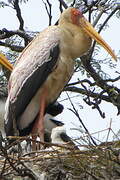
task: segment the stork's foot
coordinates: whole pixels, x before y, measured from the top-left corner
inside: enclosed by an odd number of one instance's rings
[[[37,140],[36,142],[37,138],[37,135],[32,134],[32,151],[36,151],[37,149],[36,150],[37,146]]]
[[[32,130],[32,137],[33,141],[32,146],[32,150],[35,151],[42,149],[45,149],[44,140],[44,121],[42,120],[41,122],[41,120],[39,117],[37,118]],[[39,143],[39,141],[41,142],[43,143]]]
[[[36,151],[41,149],[45,149],[44,140],[44,130],[40,130],[39,128],[39,132],[37,129],[38,132],[35,134],[36,133],[32,133],[32,151]],[[40,142],[39,143],[39,141],[40,141]],[[42,143],[41,144],[41,142],[42,142]]]
[[[38,143],[40,147],[40,149],[45,149],[44,138],[44,129],[43,129],[38,132],[40,141],[42,143]]]

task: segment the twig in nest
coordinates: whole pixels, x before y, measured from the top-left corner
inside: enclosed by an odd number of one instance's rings
[[[107,143],[108,141],[108,137],[109,139],[110,132],[112,128],[111,129],[112,122],[112,118],[110,121],[109,129],[108,127],[108,132],[106,140]]]

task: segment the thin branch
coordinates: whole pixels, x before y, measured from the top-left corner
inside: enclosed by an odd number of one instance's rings
[[[110,14],[103,23],[98,31],[98,33],[100,33],[104,27],[108,22],[111,17],[116,13],[116,11],[120,9],[120,5],[116,7]],[[96,41],[94,41],[93,45],[90,52],[89,61],[90,61],[95,47],[96,43]]]
[[[98,22],[103,14],[104,13],[104,9],[102,7],[102,9],[97,16],[94,22],[93,23],[93,27],[95,27]]]
[[[59,8],[61,13],[63,12],[62,3],[60,2]]]
[[[62,5],[66,10],[68,7],[68,6],[65,2],[64,0],[58,0],[60,4],[60,11],[62,11]],[[60,20],[57,20],[55,24],[56,25],[58,25],[58,21]]]
[[[90,80],[86,79],[82,80],[79,80],[75,82],[67,84],[66,87],[69,87],[83,83],[87,83],[88,85],[92,87],[93,86],[97,85],[97,83],[95,82],[92,83]],[[115,82],[119,80],[120,80],[120,76],[117,77],[113,79],[110,78],[102,81],[106,82],[104,83],[111,82]],[[120,92],[120,89],[116,87],[113,88],[118,92]],[[112,89],[112,86],[111,87]]]
[[[110,125],[109,126],[107,135],[106,140],[107,143],[108,141],[108,137],[109,139],[110,131],[112,130],[111,126],[112,128],[112,118],[110,121]]]
[[[88,15],[88,19],[90,23],[91,21],[92,10],[90,8],[88,12],[89,12]]]
[[[70,109],[76,116],[79,120],[86,132],[89,136],[94,145],[98,145],[96,143],[90,134],[88,130],[84,124],[78,113],[78,112],[72,102],[67,92],[67,95],[72,106],[73,109],[74,110]]]
[[[0,41],[0,46],[2,46],[10,48],[12,51],[21,52],[23,51],[24,47],[22,46],[13,45]]]
[[[95,82],[93,83],[89,80],[87,79],[83,79],[85,80],[79,80],[75,82],[67,84],[66,87],[73,86],[78,84],[85,83],[89,84],[91,86],[95,86],[96,83]]]
[[[49,19],[49,27],[51,25],[52,17],[52,4],[47,0],[45,1],[47,1],[47,3],[47,4],[45,2],[42,0],[43,4],[44,3],[46,11],[48,15]],[[49,10],[47,6],[47,5],[49,6]]]
[[[97,96],[99,97],[94,98],[92,102],[90,96],[89,92],[91,91],[87,89],[85,85],[84,86],[82,82],[82,86],[85,90],[87,94],[87,97],[83,99],[86,103],[87,104],[90,106],[92,106],[92,109],[97,109],[99,113],[102,118],[105,118],[105,113],[101,111],[100,107],[99,106],[100,102],[101,104],[101,99],[99,95]],[[93,101],[94,101],[94,102],[93,103]]]
[[[83,14],[87,12],[91,9],[94,7],[92,6],[97,6],[97,5],[99,2],[99,0],[95,0],[97,1],[92,1],[92,2],[89,6],[86,4],[87,7],[84,11],[83,9]]]
[[[24,25],[24,21],[22,17],[21,12],[19,5],[19,0],[14,0],[14,9],[16,10],[16,14],[20,24],[19,29],[23,31],[24,31],[24,27],[23,29]]]
[[[115,82],[119,80],[120,80],[120,76],[116,77],[115,79],[111,79],[111,78],[104,81],[109,82]]]
[[[68,6],[65,2],[64,0],[58,0],[66,10],[68,7]]]
[[[25,42],[29,43],[33,38],[34,37],[32,37],[25,32],[26,31],[16,30],[8,30],[4,28],[5,29],[0,30],[0,39],[10,38],[11,37],[15,35],[18,35],[22,38],[24,38]]]
[[[73,0],[73,1],[70,6],[71,7],[73,7],[75,5],[76,1],[77,0]]]
[[[100,28],[98,32],[99,34],[101,31],[107,23],[112,16],[116,13],[116,11],[120,9],[120,5],[116,7],[110,14],[103,23]]]
[[[76,93],[79,93],[83,95],[87,95],[87,93],[84,89],[73,86],[71,87],[66,87],[65,86],[64,91],[68,91]],[[101,99],[107,102],[112,103],[110,100],[109,96],[105,95],[100,95],[100,93],[97,93],[89,91],[89,96],[93,98],[98,98],[100,96]]]
[[[113,88],[113,86],[109,86],[99,75],[100,74],[96,73],[95,69],[93,68],[91,64],[87,58],[88,58],[88,55],[85,55],[81,57],[82,62],[86,70],[91,76],[99,87],[101,87],[101,88],[106,90],[107,91],[111,88]]]
[[[108,85],[99,75],[92,66],[88,58],[90,57],[86,55],[85,55],[81,57],[82,62],[85,68],[85,69],[94,80],[99,87],[100,87],[107,92],[108,95],[112,104],[116,106],[118,109],[118,115],[120,112],[120,100],[119,102],[120,96],[120,92],[119,90],[117,91],[118,88],[116,88],[113,86]]]

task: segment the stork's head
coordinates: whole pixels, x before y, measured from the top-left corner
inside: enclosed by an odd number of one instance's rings
[[[65,22],[71,23],[77,26],[82,29],[82,31],[92,38],[93,39],[97,41],[97,43],[98,43],[106,49],[107,51],[113,58],[114,59],[116,60],[117,58],[114,53],[110,47],[102,38],[89,22],[87,21],[80,10],[75,8],[69,8],[65,10],[62,14],[60,19],[60,23],[61,25],[64,21]]]

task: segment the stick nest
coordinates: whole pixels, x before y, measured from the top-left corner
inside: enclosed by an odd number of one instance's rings
[[[23,138],[19,138],[15,141],[9,145],[7,140],[1,137],[0,144],[0,179],[3,180],[58,180],[98,180],[116,180],[120,179],[120,143],[119,141],[103,143],[98,146],[85,146],[83,150],[77,150],[72,146],[68,144],[62,145],[51,144],[47,144],[48,148],[42,150],[36,151],[26,152],[25,148],[21,147],[21,142],[25,139]]]

